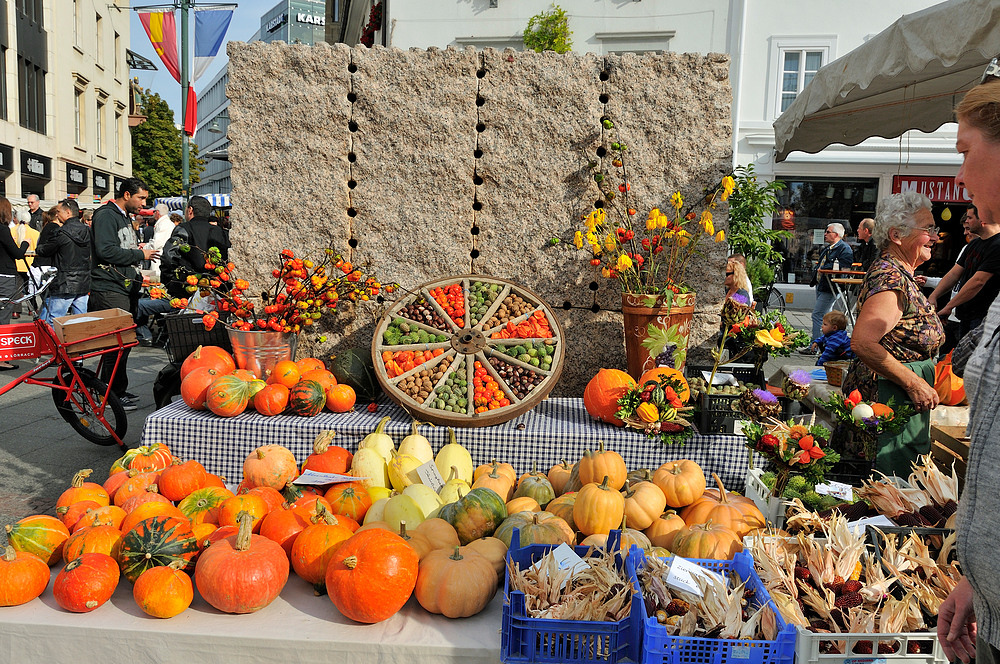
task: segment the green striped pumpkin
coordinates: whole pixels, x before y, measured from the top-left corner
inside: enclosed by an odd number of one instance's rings
[[[209,386],[206,405],[211,412],[222,417],[231,417],[241,414],[246,409],[250,394],[250,385],[245,381],[233,375],[227,375],[216,378]]]
[[[505,503],[498,493],[489,488],[479,487],[472,490],[456,502],[450,503],[441,507],[438,516],[451,524],[456,530],[462,545],[483,537],[491,536],[507,516]]]
[[[304,379],[295,384],[290,390],[289,399],[289,410],[293,413],[301,416],[312,417],[318,415],[326,405],[326,395],[322,386],[319,382],[309,379]]]
[[[5,525],[9,545],[19,552],[31,553],[39,557],[50,566],[57,564],[61,560],[64,541],[69,538],[70,534],[66,526],[57,518],[45,515],[32,515],[23,518],[13,524]]]
[[[183,564],[182,570],[189,572],[194,569],[194,559],[199,550],[196,539],[189,520],[173,516],[155,516],[141,521],[123,536],[119,556],[119,562],[122,573],[133,584],[143,572],[153,567],[170,565],[176,562]]]

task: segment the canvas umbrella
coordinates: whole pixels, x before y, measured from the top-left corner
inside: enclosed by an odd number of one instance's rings
[[[924,10],[903,16],[869,41],[819,70],[791,105],[774,123],[776,160],[783,161],[791,151],[817,152],[834,143],[855,145],[870,137],[894,138],[911,129],[931,132],[953,119],[953,109],[965,92],[978,83],[987,64],[1000,53],[1000,0],[950,0]]]

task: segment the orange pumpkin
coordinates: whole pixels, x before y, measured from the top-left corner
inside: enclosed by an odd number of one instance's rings
[[[430,553],[419,563],[419,571],[414,591],[418,603],[428,612],[452,618],[462,618],[476,615],[488,606],[496,592],[498,584],[490,561],[474,551],[461,552],[461,547],[456,546],[453,551],[439,550]]]
[[[56,515],[72,533],[73,528],[77,521],[89,511],[102,507],[98,503],[91,500],[82,500],[69,505],[56,508]]]
[[[59,606],[68,611],[81,613],[92,611],[107,602],[113,594],[120,578],[119,566],[115,559],[104,553],[85,553],[65,566],[56,577],[52,589],[53,595]]]
[[[63,523],[55,517],[44,515],[30,515],[19,520],[14,524],[5,525],[9,545],[17,551],[35,554],[50,566],[54,565],[59,562],[62,557],[63,546],[65,541],[70,535],[69,531]]]
[[[703,470],[698,464],[690,460],[683,459],[663,463],[653,475],[653,483],[663,492],[668,506],[676,508],[687,506],[702,496],[705,490],[706,482]]]
[[[193,524],[205,522],[217,525],[219,509],[223,502],[235,494],[223,487],[207,486],[193,492],[179,503],[178,507],[184,515],[188,517]]]
[[[279,383],[290,389],[298,382],[301,376],[301,372],[294,362],[290,360],[283,360],[276,363],[266,381],[268,384]]]
[[[673,543],[676,535],[687,526],[683,518],[676,512],[672,510],[667,510],[657,517],[650,526],[644,530],[644,534],[648,537],[653,546],[672,550]]]
[[[338,384],[337,380],[332,373],[324,368],[320,368],[302,372],[299,380],[313,380],[319,384],[326,393],[329,389]]]
[[[338,474],[345,474],[350,470],[354,454],[340,446],[331,444],[334,432],[330,431],[323,431],[314,439],[312,452],[302,464],[302,471],[309,469],[318,472]]]
[[[301,374],[303,375],[309,371],[326,368],[325,363],[320,359],[312,357],[308,357],[296,361],[295,363]]]
[[[220,374],[215,368],[203,366],[193,370],[181,381],[180,392],[182,400],[193,410],[205,410],[209,387]]]
[[[574,467],[563,458],[559,464],[554,465],[548,470],[547,477],[557,497],[562,494]]]
[[[654,381],[658,382],[663,377],[670,378],[676,381],[681,387],[676,388],[678,397],[682,403],[687,403],[690,397],[690,390],[687,381],[681,372],[676,369],[669,367],[661,366],[649,370],[642,374],[637,382],[638,386],[643,386],[648,381]]]
[[[361,522],[373,502],[370,495],[361,482],[349,482],[332,485],[324,496],[328,502],[332,513],[349,517],[355,521]]]
[[[627,477],[627,468],[623,458],[617,452],[605,449],[603,441],[599,441],[598,450],[594,451],[589,450],[585,451],[580,461],[578,470],[580,482],[585,485],[591,483],[600,483],[603,478],[608,477],[608,486],[616,491],[620,490],[624,484]]]
[[[118,529],[123,533],[127,533],[140,522],[146,519],[156,516],[169,516],[187,518],[179,508],[168,502],[150,501],[139,505],[125,516],[125,517],[120,523]]]
[[[72,479],[70,487],[62,493],[56,503],[56,509],[84,500],[96,501],[99,507],[110,504],[109,494],[103,486],[99,484],[85,481],[92,473],[92,469],[84,469],[77,472]]]
[[[506,508],[508,516],[522,512],[539,512],[543,509],[535,499],[528,496],[522,496],[511,500],[506,503]]]
[[[192,492],[202,487],[206,479],[207,472],[202,464],[194,460],[183,462],[175,458],[170,466],[161,471],[157,484],[160,493],[168,499],[175,502],[179,502]]]
[[[578,531],[573,516],[573,512],[575,501],[577,496],[577,492],[567,492],[551,501],[546,506],[545,511],[552,513],[561,518],[575,531]]]
[[[467,551],[474,551],[487,559],[491,564],[497,575],[499,583],[503,583],[506,572],[506,558],[508,547],[500,540],[494,537],[486,537],[473,541],[459,549],[463,554]]]
[[[247,493],[228,498],[220,505],[218,513],[218,526],[237,526],[237,516],[245,512],[250,514],[252,518],[252,532],[259,530],[260,523],[268,511],[267,504],[263,498],[257,495]]]
[[[193,587],[190,577],[179,569],[180,563],[173,563],[168,566],[153,567],[140,574],[133,587],[133,597],[140,608],[148,615],[159,618],[168,618],[178,615],[189,607],[193,599]]]
[[[214,346],[200,346],[183,361],[180,372],[180,377],[182,381],[195,369],[201,367],[213,368],[221,376],[233,372],[236,368],[236,364],[231,354],[220,347]]]
[[[338,548],[326,572],[326,584],[330,599],[342,614],[353,621],[364,623],[375,623],[389,618],[400,610],[412,594],[417,579],[419,556],[405,540],[393,532],[377,528],[357,533]]]
[[[281,508],[286,501],[283,495],[278,491],[270,487],[254,487],[242,490],[237,493],[241,493],[258,496],[263,499],[267,506],[268,513],[273,510]]]
[[[628,391],[636,386],[635,380],[627,373],[619,370],[602,368],[589,382],[584,391],[584,404],[587,411],[591,416],[603,421],[623,427],[623,422],[614,415],[618,409],[617,401]]]
[[[106,554],[116,559],[120,550],[122,541],[122,533],[116,527],[106,526],[95,526],[84,528],[71,535],[64,544],[63,556],[66,563],[71,562],[84,553],[93,552],[98,552]]]
[[[246,410],[249,398],[249,386],[247,382],[235,376],[228,375],[217,377],[209,387],[205,405],[209,411],[221,417],[233,417],[242,413]]]
[[[142,472],[158,472],[168,467],[171,463],[173,458],[167,446],[161,443],[154,443],[147,446],[141,446],[130,451],[126,454],[128,470],[136,470]]]
[[[299,474],[297,464],[293,454],[285,447],[278,445],[271,444],[259,447],[250,454],[246,459],[243,466],[243,476],[250,486],[269,486],[280,491]]]
[[[97,525],[110,525],[118,528],[126,516],[125,511],[120,507],[113,505],[108,505],[100,508],[89,510],[73,525],[70,531],[74,533],[82,528]]]
[[[689,525],[677,533],[674,539],[672,551],[676,555],[687,558],[706,559],[732,559],[736,553],[744,549],[739,535],[733,530],[710,522],[706,523]]]
[[[472,488],[478,488],[483,487],[491,489],[497,493],[505,502],[510,500],[514,491],[514,487],[513,482],[508,475],[500,472],[499,465],[494,460],[493,468],[489,473],[480,475],[473,483]]]
[[[50,579],[50,569],[42,560],[33,554],[15,551],[12,547],[8,546],[0,559],[0,606],[14,606],[24,604],[38,597],[46,588]]]
[[[343,413],[350,411],[354,406],[356,402],[356,392],[350,385],[344,384],[337,384],[330,388],[326,393],[326,408],[332,412]]]
[[[337,517],[320,508],[310,524],[296,537],[291,549],[290,562],[296,574],[312,585],[321,593],[326,591],[326,570],[339,546],[354,534],[350,529],[338,522]]]
[[[629,524],[636,529],[643,530],[649,527],[662,513],[666,506],[666,499],[662,491],[653,482],[641,482],[632,483],[627,482],[623,494],[625,498],[625,515]]]
[[[287,408],[290,396],[290,392],[289,388],[279,383],[272,383],[259,390],[253,397],[255,410],[262,415],[267,416],[274,416],[283,413]]]
[[[481,476],[490,474],[493,470],[495,465],[498,473],[505,476],[509,477],[512,486],[516,485],[518,478],[516,472],[511,464],[499,462],[494,458],[489,463],[478,466],[475,470],[473,476],[473,483]]]
[[[606,476],[601,484],[591,483],[584,485],[577,494],[573,509],[573,517],[576,528],[585,535],[591,535],[595,533],[607,534],[621,523],[624,513],[624,498],[621,493],[609,486],[609,481]]]
[[[765,527],[765,518],[752,500],[726,491],[718,475],[713,473],[713,478],[719,489],[707,490],[700,499],[681,510],[680,515],[688,523],[703,523],[710,520],[719,525],[729,527],[742,537],[754,529]]]
[[[127,479],[115,492],[113,501],[114,505],[121,507],[128,500],[134,496],[148,491],[152,487],[154,492],[157,491],[156,484],[159,474],[158,472],[140,472],[140,473]]]
[[[292,509],[290,504],[285,503],[282,507],[271,511],[261,521],[259,530],[261,535],[279,544],[290,558],[293,544],[297,536],[310,525],[310,520]]]

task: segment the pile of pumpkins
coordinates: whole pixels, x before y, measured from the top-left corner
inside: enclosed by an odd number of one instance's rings
[[[358,397],[351,386],[338,381],[322,360],[310,357],[296,361],[286,360],[277,362],[265,379],[246,369],[238,369],[234,357],[223,348],[215,346],[200,346],[183,361],[180,371],[181,385],[181,398],[193,410],[207,410],[221,417],[232,417],[251,409],[266,417],[287,413],[310,417],[317,415],[325,408],[334,412],[349,412],[353,407]]]
[[[177,460],[162,443],[131,450],[114,463],[103,486],[86,480],[91,471],[80,471],[58,501],[55,516],[31,515],[7,527],[9,547],[0,561],[0,606],[28,602],[47,588],[51,566],[66,561],[52,586],[55,599],[65,610],[92,611],[112,597],[121,575],[133,584],[133,596],[142,611],[166,619],[188,608],[195,586],[205,602],[226,613],[250,613],[266,606],[280,594],[292,571],[324,593],[344,616],[364,624],[382,621],[397,613],[412,595],[429,612],[452,617],[474,616],[490,603],[504,577],[506,552],[516,527],[522,543],[606,545],[611,529],[622,529],[621,548],[636,545],[662,556],[671,552],[690,558],[732,558],[745,534],[765,524],[753,502],[720,488],[707,490],[703,470],[690,460],[670,461],[654,471],[627,472],[622,456],[600,444],[572,465],[565,462],[518,476],[510,464],[493,461],[475,467],[470,454],[449,430],[451,440],[435,453],[416,422],[398,446],[384,431],[388,417],[351,452],[332,443],[334,432],[321,432],[301,466],[283,445],[265,445],[254,450],[244,462],[243,477],[235,494],[198,462]],[[320,489],[291,482],[304,470],[351,475],[357,479]],[[438,492],[422,483],[416,469],[431,462],[446,480]]]

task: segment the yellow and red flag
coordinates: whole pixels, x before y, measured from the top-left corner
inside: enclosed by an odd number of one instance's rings
[[[175,17],[173,11],[161,11],[157,12],[140,12],[138,15],[152,45],[167,69],[177,82],[180,82],[180,76]]]

